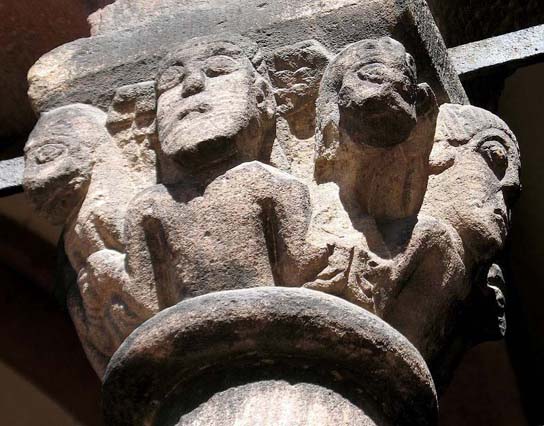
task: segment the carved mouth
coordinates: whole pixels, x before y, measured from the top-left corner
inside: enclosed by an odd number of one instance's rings
[[[211,110],[211,106],[207,104],[202,104],[198,105],[185,108],[178,112],[177,117],[178,121],[181,121],[185,119],[190,116],[193,116],[197,114],[202,114],[207,112]]]
[[[167,115],[166,115],[164,120],[166,123],[164,130],[163,137],[170,137],[167,135],[171,135],[177,133],[180,124],[188,119],[195,118],[199,116],[212,110],[212,108],[209,104],[205,103],[200,103],[198,104],[192,103],[192,105],[182,106],[176,109],[174,109]]]

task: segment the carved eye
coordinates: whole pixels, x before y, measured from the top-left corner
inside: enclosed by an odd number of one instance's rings
[[[227,56],[222,55],[212,57],[207,60],[204,67],[204,71],[207,77],[211,77],[211,78],[231,73],[235,71],[239,68],[239,64],[232,58]]]
[[[185,75],[185,71],[183,66],[171,66],[162,73],[157,84],[157,90],[160,95],[178,85],[182,82]]]
[[[39,164],[43,164],[52,161],[56,159],[65,153],[66,149],[65,145],[59,144],[48,144],[43,146],[38,149],[35,155],[36,161]]]
[[[502,179],[506,172],[508,165],[508,155],[507,151],[503,145],[499,142],[494,140],[488,140],[481,144],[477,149],[484,158],[497,177],[497,178]]]
[[[374,82],[379,83],[383,81],[384,77],[385,65],[378,63],[370,63],[372,64],[367,64],[359,68],[357,72],[357,75],[361,80]]]

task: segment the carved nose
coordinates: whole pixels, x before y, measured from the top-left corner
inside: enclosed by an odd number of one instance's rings
[[[205,83],[205,78],[203,73],[199,70],[195,70],[190,72],[185,77],[183,82],[182,97],[188,97],[196,94],[200,92],[204,89]]]

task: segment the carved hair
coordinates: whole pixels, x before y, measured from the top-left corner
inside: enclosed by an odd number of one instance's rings
[[[443,142],[453,147],[465,145],[477,138],[481,140],[490,139],[502,141],[508,152],[508,172],[502,180],[504,186],[508,186],[513,188],[515,193],[519,192],[520,188],[519,176],[520,164],[520,152],[518,143],[515,136],[506,123],[494,114],[484,109],[469,105],[443,104],[440,109],[435,136],[435,144]]]
[[[99,134],[93,134],[94,137],[76,137],[80,142],[92,149],[109,139],[106,129],[106,113],[95,107],[84,104],[70,104],[70,105],[59,107],[42,114],[33,130],[25,147],[25,152],[35,147],[34,138],[43,132],[52,133],[55,135],[73,137],[75,132],[74,128],[77,127],[77,134],[90,135],[93,130],[100,129],[104,129]],[[66,134],[62,134],[57,131],[60,126],[66,128]],[[56,131],[51,132],[52,128]]]
[[[516,138],[505,122],[495,115],[488,111],[477,107],[464,105],[450,104],[445,104],[440,107],[440,118],[437,123],[435,141],[446,141],[452,145],[460,145],[468,143],[473,137],[487,130],[493,129],[502,131],[511,139],[515,147],[519,150]]]

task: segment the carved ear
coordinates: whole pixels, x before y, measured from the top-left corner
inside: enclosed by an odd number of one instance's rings
[[[426,83],[421,83],[417,85],[416,102],[416,107],[418,116],[422,116],[427,115],[433,112],[438,110],[438,107],[435,95],[433,91],[430,86]]]

